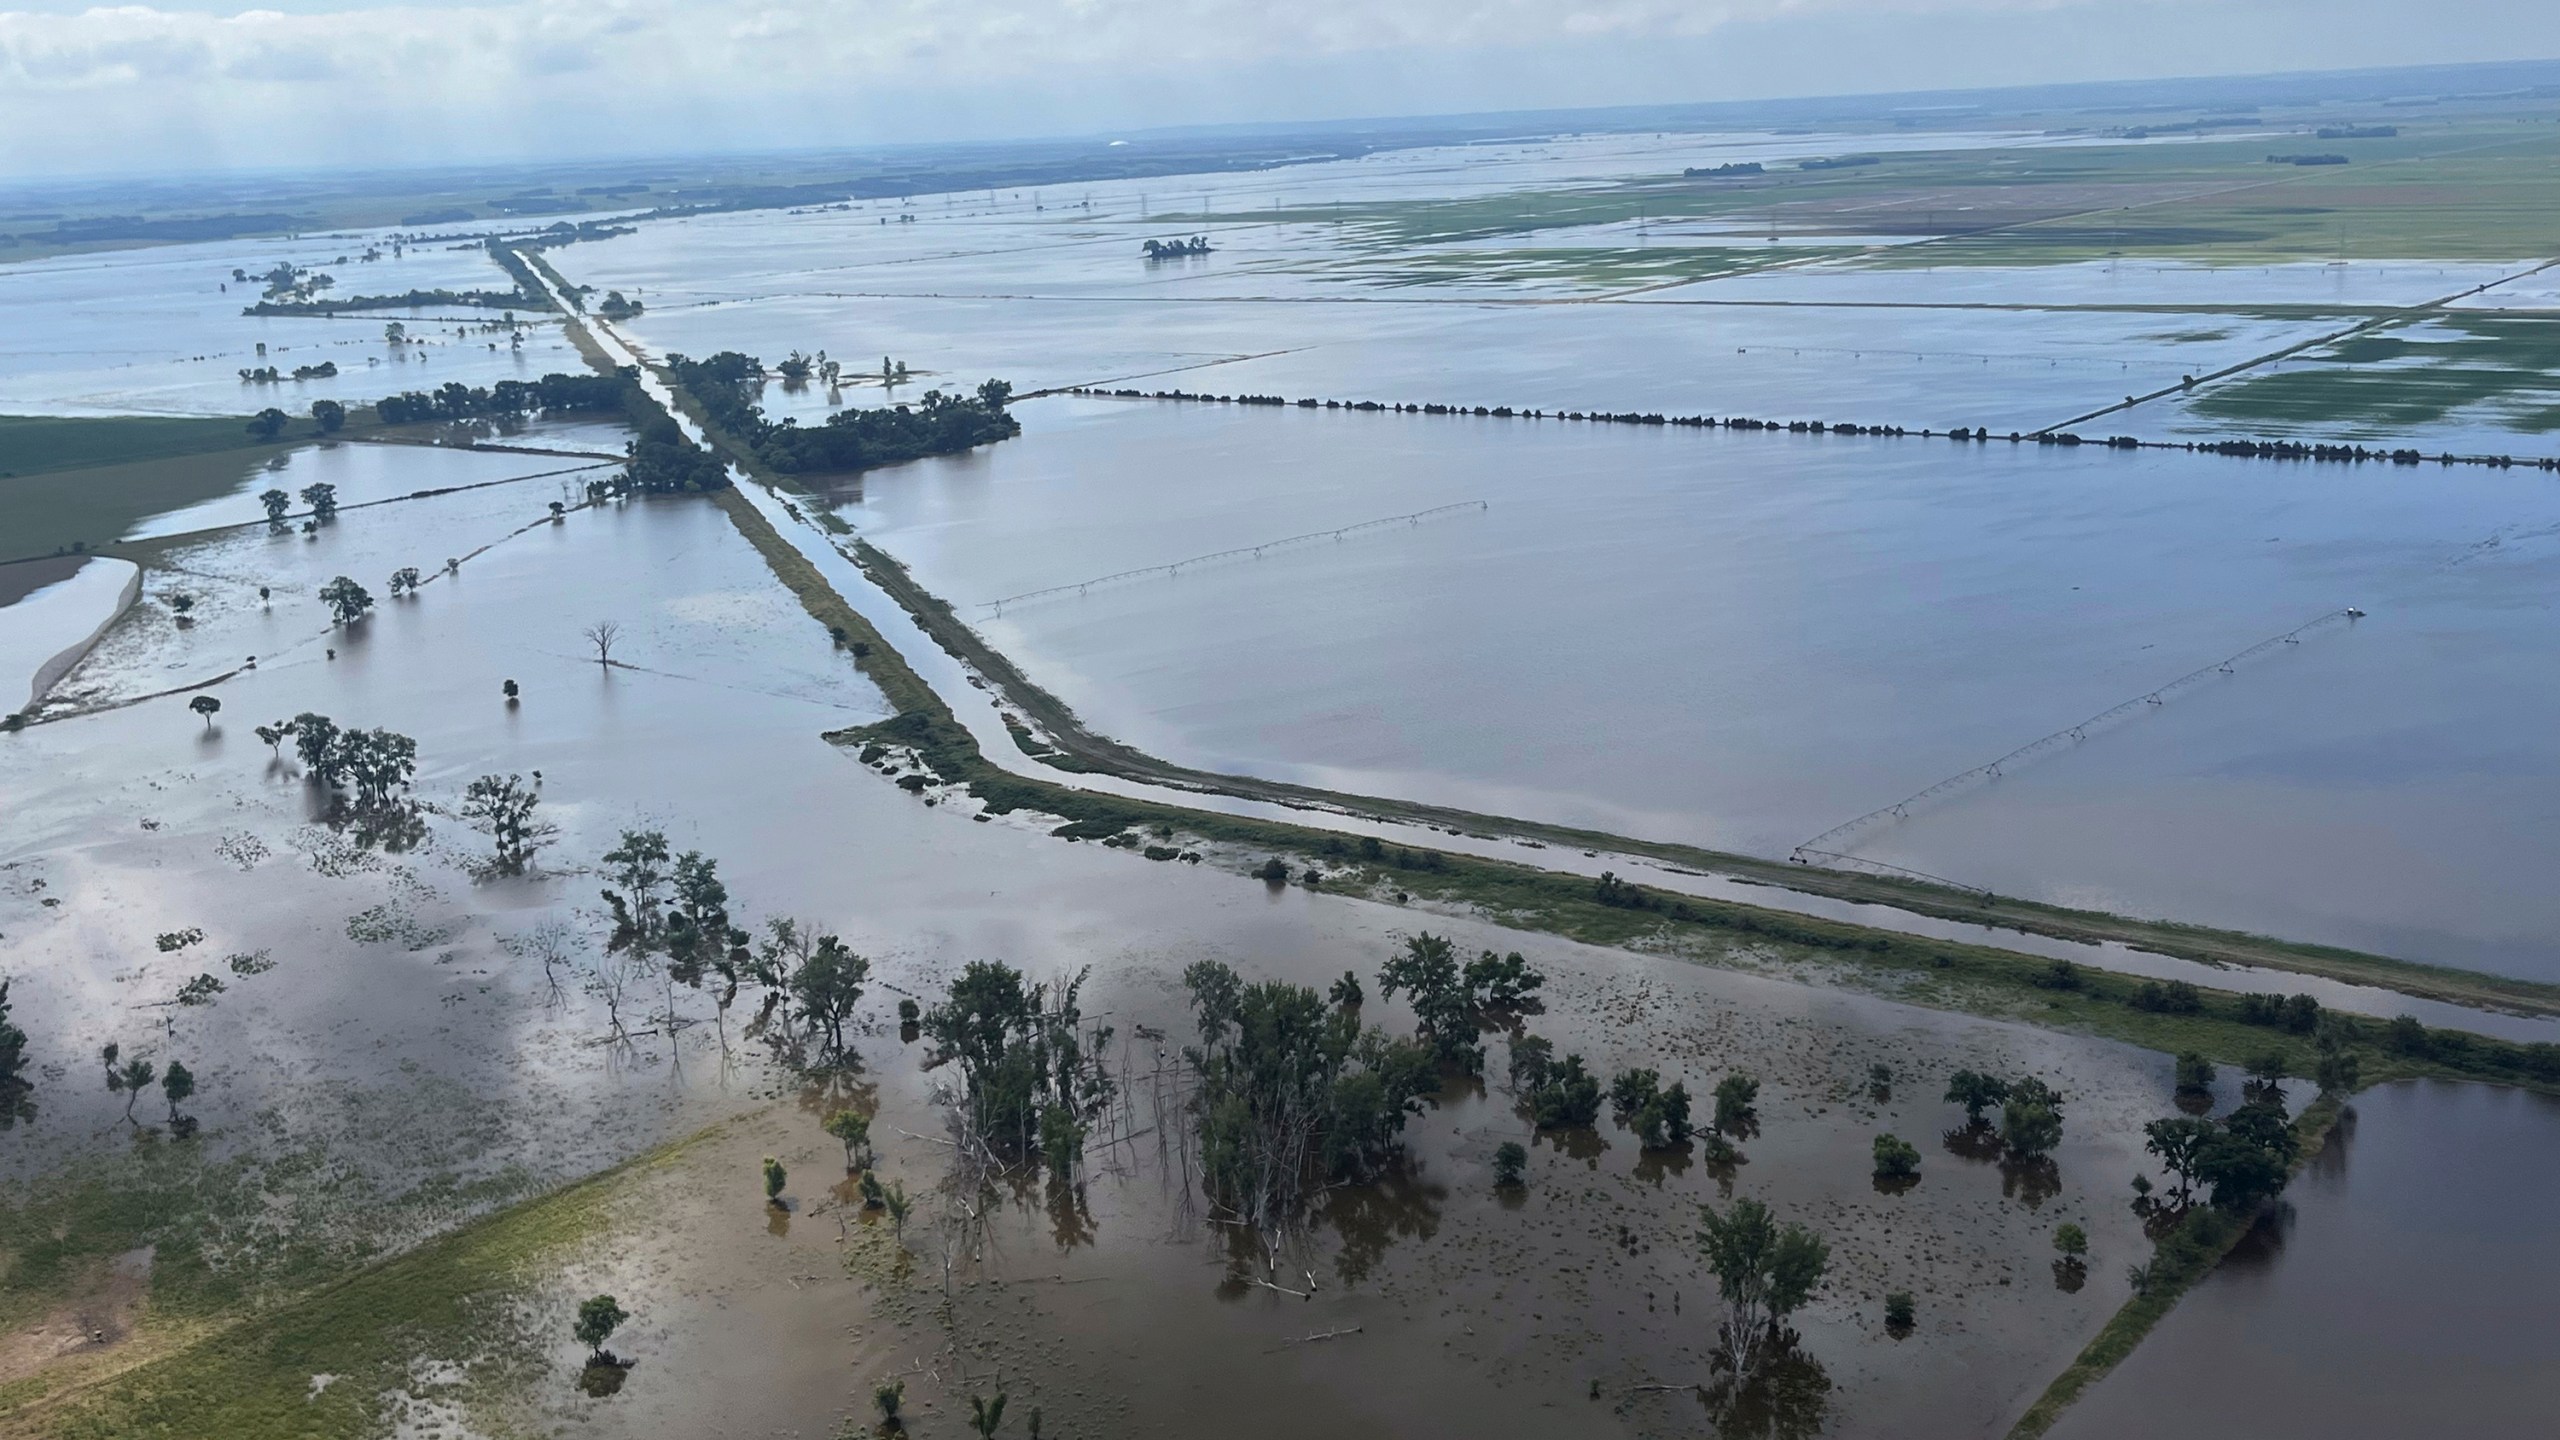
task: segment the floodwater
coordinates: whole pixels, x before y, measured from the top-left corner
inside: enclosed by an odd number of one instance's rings
[[[7,687],[24,686],[27,700],[15,708],[28,709],[47,683],[67,667],[68,657],[100,633],[117,614],[138,572],[129,561],[95,558],[32,561],[0,570],[0,581],[24,581],[30,588],[0,605],[0,700],[15,699]]]
[[[2286,1212],[2186,1297],[2130,1357],[2082,1398],[2051,1432],[2056,1440],[2126,1440],[2176,1434],[2244,1434],[2263,1440],[2371,1440],[2423,1434],[2526,1435],[2550,1431],[2549,1337],[2560,1310],[2560,1229],[2546,1201],[2560,1183],[2560,1103],[2522,1092],[2437,1082],[2400,1082],[2358,1096],[2352,1121],[2288,1191]]]
[[[729,1016],[741,1068],[723,1068],[708,998],[680,993],[683,1036],[607,1044],[587,864],[623,825],[654,824],[719,858],[742,919],[795,913],[842,934],[880,963],[865,1046],[898,1176],[929,1190],[942,1152],[893,1135],[939,1128],[914,1057],[880,1021],[894,993],[930,993],[972,958],[1002,957],[1040,976],[1095,965],[1089,1001],[1145,1059],[1136,1026],[1180,1024],[1174,976],[1203,954],[1306,982],[1376,965],[1411,927],[1453,929],[1462,945],[1529,949],[1552,978],[1541,1030],[1603,1065],[1663,1064],[1702,1090],[1728,1066],[1762,1074],[1762,1128],[1733,1193],[1766,1195],[1834,1232],[1839,1278],[1803,1319],[1842,1434],[1876,1433],[1915,1409],[1987,1431],[2096,1325],[2118,1297],[2104,1281],[2065,1295],[2042,1277],[2051,1225],[2076,1218],[2118,1249],[2136,1242],[2103,1199],[2136,1157],[2127,1136],[2166,1090],[2161,1056],[1650,957],[1595,950],[1349,898],[1269,890],[1223,863],[1190,868],[1047,838],[1037,816],[973,823],[963,799],[928,807],[817,738],[821,730],[880,717],[879,698],[778,587],[716,509],[698,501],[630,502],[543,523],[538,488],[503,486],[349,512],[315,539],[229,530],[170,557],[205,595],[185,631],[136,615],[68,687],[100,705],[258,647],[261,665],[210,690],[225,706],[209,728],[176,697],[68,715],[0,744],[0,794],[12,819],[0,859],[0,957],[40,1067],[33,1114],[11,1130],[9,1174],[43,1174],[124,1129],[89,1060],[107,1040],[199,1073],[195,1112],[220,1147],[317,1138],[391,1194],[475,1182],[491,1197],[594,1167],[711,1118],[753,1109],[770,1080]],[[1122,1348],[1179,1347],[1194,1370],[1245,1373],[1279,1337],[1358,1323],[1366,1340],[1320,1406],[1343,1423],[1438,1401],[1490,1421],[1517,1402],[1556,1406],[1596,1433],[1680,1429],[1685,1412],[1588,1408],[1584,1387],[1696,1373],[1704,1333],[1687,1206],[1724,1193],[1704,1169],[1643,1163],[1623,1135],[1540,1155],[1529,1205],[1505,1209],[1484,1182],[1491,1146],[1526,1128],[1501,1098],[1457,1094],[1414,1126],[1415,1168],[1397,1187],[1344,1194],[1308,1254],[1327,1280],[1317,1302],[1227,1294],[1220,1247],[1153,1162],[1134,1160],[1089,1185],[1078,1240],[1058,1250],[1055,1217],[1036,1194],[1004,1211],[988,1285],[1070,1272],[1097,1309],[961,1327],[1046,1388],[1052,1417],[1124,1414],[1140,1432],[1179,1433],[1207,1402]],[[2052,1074],[2076,1097],[2057,1193],[2006,1194],[1997,1169],[1939,1156],[1918,1192],[1879,1197],[1865,1178],[1868,1135],[1884,1125],[1926,1138],[1951,1125],[1936,1077],[1968,1063]],[[366,851],[314,817],[290,763],[263,754],[250,726],[307,709],[416,736],[426,837],[403,852]],[[465,863],[481,844],[449,816],[467,778],[490,771],[542,772],[546,809],[566,830],[542,877],[475,885]],[[325,629],[308,578],[470,548],[497,543],[351,631]],[[842,1371],[815,1367],[750,1398],[683,1371],[672,1334],[637,1379],[816,1427],[848,1408]],[[720,1326],[681,1323],[696,1274],[673,1262],[634,1282],[668,1330],[759,1333],[767,1307],[743,1296]],[[1897,1344],[1876,1330],[1878,1296],[1906,1284],[1936,1296],[1921,1335]],[[801,1114],[789,1134],[794,1172],[822,1178],[833,1145]],[[610,672],[581,656],[578,629],[604,616],[628,627]],[[383,449],[419,481],[497,457]],[[550,921],[566,926],[556,999],[532,943]],[[167,1003],[196,974],[226,981],[209,1007]],[[452,1201],[387,1227],[405,1238],[456,1218]],[[1864,1091],[1875,1062],[1912,1078],[1883,1104]],[[654,1434],[696,1433],[637,1405],[617,1414]],[[805,1317],[796,1287],[774,1285],[774,1312]],[[1637,1254],[1611,1245],[1619,1223],[1642,1233]],[[1094,1316],[1126,1327],[1104,1355]]]
[[[1026,437],[977,455],[870,474],[841,511],[1101,731],[1188,763],[1771,854],[2326,613],[2356,605],[2368,618],[2319,631],[2065,751],[1857,836],[1857,853],[2011,892],[2540,976],[2560,972],[2546,862],[2560,755],[2532,719],[2557,701],[2536,658],[2557,641],[2546,606],[2560,498],[2525,472],[2342,470],[2169,455],[1112,402],[1053,400],[1026,407]],[[1441,505],[1481,500],[1486,507],[992,610],[982,601]]]

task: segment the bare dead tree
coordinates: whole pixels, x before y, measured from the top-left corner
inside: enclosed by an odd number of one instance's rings
[[[612,620],[601,620],[583,629],[581,635],[596,651],[600,666],[608,667],[612,665],[611,651],[622,633],[620,625]]]

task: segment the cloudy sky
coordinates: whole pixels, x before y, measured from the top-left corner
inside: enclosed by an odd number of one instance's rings
[[[400,0],[294,0],[260,9],[0,0],[0,176],[332,164],[381,164],[1087,133],[1154,124],[1307,119],[1526,107],[1696,100],[2560,56],[2560,0],[1284,0],[804,0],[502,0],[440,5]]]

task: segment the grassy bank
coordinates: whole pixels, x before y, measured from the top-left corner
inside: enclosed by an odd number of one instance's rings
[[[2143,1293],[2132,1297],[2009,1430],[2007,1440],[2034,1440],[2046,1433],[2074,1401],[2130,1354],[2187,1291],[2206,1277],[2250,1231],[2250,1224],[2208,1208],[2193,1213],[2156,1248],[2152,1282]],[[2338,1097],[2323,1094],[2296,1119],[2294,1128],[2302,1143],[2293,1170],[2296,1175],[2323,1146],[2344,1105]]]
[[[149,1327],[134,1343],[145,1360],[45,1391],[41,1376],[0,1395],[0,1440],[102,1440],[137,1436],[356,1437],[384,1432],[393,1394],[416,1382],[415,1364],[442,1361],[458,1367],[464,1385],[481,1392],[528,1377],[540,1364],[541,1341],[521,1334],[509,1301],[551,1256],[604,1230],[616,1195],[634,1173],[669,1164],[707,1131],[454,1230],[392,1260],[258,1306],[237,1298],[212,1308],[174,1307],[182,1328],[179,1342],[152,1352],[149,1334],[164,1325],[163,1283],[155,1273]],[[316,1376],[336,1377],[315,1389]]]

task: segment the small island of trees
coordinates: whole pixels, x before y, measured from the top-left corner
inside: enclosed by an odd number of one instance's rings
[[[754,395],[766,372],[759,359],[736,352],[722,352],[698,361],[671,354],[666,362],[669,375],[701,404],[714,424],[735,438],[765,464],[784,474],[842,473],[929,456],[956,453],[1019,435],[1021,425],[1006,411],[1012,392],[1008,382],[989,379],[971,396],[929,390],[916,405],[846,410],[833,415],[822,425],[803,427],[790,418],[777,424],[765,418]]]
[[[1171,240],[1148,239],[1141,247],[1149,261],[1209,254],[1213,248],[1203,234]]]

